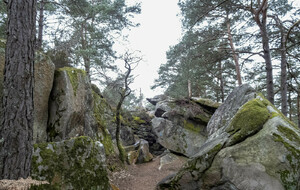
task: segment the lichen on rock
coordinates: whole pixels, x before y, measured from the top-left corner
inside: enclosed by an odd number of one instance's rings
[[[109,185],[105,163],[105,153],[103,145],[98,141],[93,141],[90,137],[82,136],[59,142],[53,143],[47,143],[35,144],[32,159],[32,178],[40,180],[47,180],[51,185],[65,189],[109,189]]]

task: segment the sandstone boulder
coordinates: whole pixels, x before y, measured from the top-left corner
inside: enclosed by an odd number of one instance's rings
[[[53,85],[54,75],[55,66],[49,58],[43,57],[35,62],[34,69],[35,80],[34,91],[34,112],[33,139],[33,143],[35,143],[46,142],[47,138],[47,134],[48,110],[48,103],[50,95],[51,90]]]
[[[142,139],[141,139],[135,144],[124,148],[128,153],[128,163],[131,164],[139,164],[148,162],[152,160],[153,159],[153,155],[149,152],[149,145],[147,141]]]
[[[72,138],[72,139],[54,143],[47,143],[35,144],[32,159],[32,167],[31,176],[35,179],[48,181],[53,187],[48,189],[110,189],[105,164],[105,153],[104,146],[98,141],[93,141],[91,138],[82,136],[83,137]]]
[[[241,189],[245,190],[284,189],[299,189],[300,169],[300,133],[299,129],[285,117],[259,93],[255,93],[253,89],[248,85],[242,85],[233,91],[228,97],[224,104],[217,110],[209,123],[208,128],[211,133],[205,144],[199,150],[176,175],[166,178],[158,184],[157,189],[225,189],[232,190]]]
[[[93,111],[93,97],[90,83],[86,74],[83,70],[73,68],[65,67],[66,68],[61,68],[55,71],[55,77],[52,91],[50,96],[49,105],[48,135],[48,140],[53,141],[60,141],[72,137],[85,135],[86,136],[95,137],[98,130],[98,125],[95,119]]]
[[[173,100],[167,99],[156,104],[156,109],[155,113],[156,117],[152,119],[152,131],[156,134],[158,142],[164,147],[170,150],[184,155],[188,157],[192,156],[199,151],[199,148],[204,144],[207,139],[207,132],[206,127],[209,120],[216,108],[208,105],[199,104],[200,100]]]

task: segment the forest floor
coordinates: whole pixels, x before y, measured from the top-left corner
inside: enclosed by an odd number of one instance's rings
[[[169,163],[162,166],[159,171],[160,163],[160,155],[148,163],[132,165],[127,166],[128,169],[117,172],[110,174],[110,182],[121,190],[155,190],[156,184],[169,175],[177,172],[186,161],[186,158],[181,157]]]
[[[186,158],[180,157],[174,160],[169,163],[163,165],[159,171],[160,164],[161,166],[160,160],[160,156],[156,156],[152,161],[148,163],[132,165],[128,165],[126,170],[122,170],[114,173],[110,173],[109,177],[110,179],[110,183],[117,187],[116,190],[155,190],[156,184],[164,178],[173,173],[177,172],[186,161]],[[0,190],[26,190],[31,185],[35,184],[48,183],[46,182],[37,181],[30,179],[10,180],[0,180]]]

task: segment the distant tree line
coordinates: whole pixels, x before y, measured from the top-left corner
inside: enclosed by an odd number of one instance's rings
[[[299,73],[300,69],[298,65],[300,57],[299,53],[300,31],[299,17],[300,11],[293,4],[297,1],[279,0],[270,1],[264,0],[179,0],[183,30],[184,34],[179,43],[171,47],[167,53],[167,63],[160,66],[158,78],[153,88],[160,87],[166,88],[166,94],[179,97],[200,96],[223,102],[226,96],[234,87],[243,83],[249,83],[259,91],[263,92],[270,102],[279,107],[283,113],[295,122],[300,122],[300,98]]]

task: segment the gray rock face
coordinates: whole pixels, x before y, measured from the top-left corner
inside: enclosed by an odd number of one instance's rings
[[[249,100],[254,98],[256,94],[254,89],[249,85],[248,84],[244,84],[239,87],[240,88],[235,88],[231,94],[226,98],[225,102],[221,105],[220,106],[213,115],[209,122],[207,126],[208,135],[210,136],[216,132],[219,128],[225,129],[228,125],[233,117],[237,112],[242,105],[249,101]]]
[[[55,65],[50,60],[45,58],[45,59],[38,61],[35,62],[35,71],[34,69],[35,74],[34,97],[34,112],[33,141],[34,145],[36,143],[46,142],[47,138],[47,134],[48,110],[48,102],[50,94],[53,85]]]
[[[84,71],[79,69],[71,68],[62,68],[55,71],[55,78],[49,102],[49,110],[48,133],[48,137],[50,141],[60,141],[71,137],[80,136],[84,135],[92,137],[96,135],[98,125],[95,120],[93,113],[93,98],[90,83],[89,85],[88,79]]]
[[[158,142],[164,147],[175,152],[183,154],[190,157],[199,151],[199,149],[204,143],[207,139],[206,126],[209,120],[213,113],[216,108],[208,109],[210,106],[205,107],[199,104],[194,100],[173,100],[168,99],[156,103],[156,107],[155,112],[156,117],[152,121],[152,128],[157,137]]]
[[[153,98],[147,98],[147,99],[151,104],[155,106],[158,102],[163,101],[171,98],[167,97],[169,96],[163,95],[156,95],[158,96],[154,96]]]
[[[104,146],[98,141],[94,141],[88,137],[79,137],[77,138],[73,138],[69,140],[53,143],[43,143],[35,145],[32,158],[32,168],[31,175],[34,179],[41,180],[47,180],[52,185],[56,187],[55,189],[110,189],[108,178],[105,165],[105,153]]]
[[[207,141],[200,149],[200,151],[190,159],[186,165],[175,175],[165,179],[157,185],[157,189],[225,189],[232,190],[241,189],[245,190],[286,189],[299,189],[300,169],[300,132],[298,128],[286,118],[271,104],[259,94],[254,93],[253,89],[243,85],[233,91],[223,105],[217,110],[212,118],[216,121],[209,121],[210,132],[212,132]]]

